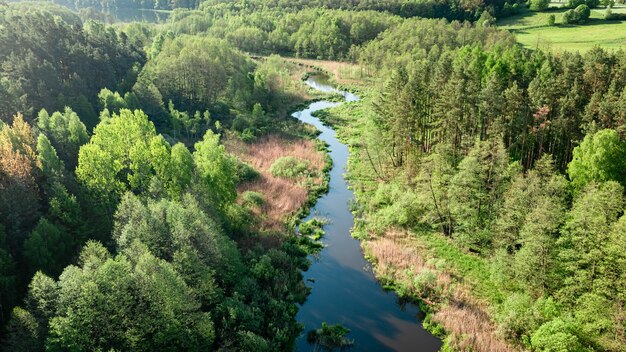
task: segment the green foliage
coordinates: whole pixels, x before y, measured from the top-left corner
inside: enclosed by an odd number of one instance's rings
[[[578,5],[578,6],[571,10],[566,11],[563,15],[563,24],[582,24],[586,23],[589,18],[591,14],[590,8],[586,4]]]
[[[531,331],[533,317],[531,313],[532,304],[533,304],[531,297],[525,294],[515,293],[511,293],[503,303],[496,315],[496,320],[499,324],[499,328],[503,330],[504,334],[510,338],[517,338]]]
[[[606,129],[593,134],[587,135],[580,145],[574,149],[572,161],[568,165],[568,175],[572,181],[572,185],[579,191],[592,181],[599,182],[614,180],[626,186],[626,175],[624,171],[626,168],[626,142],[620,139],[619,134],[614,130]]]
[[[544,11],[548,8],[549,4],[549,1],[547,0],[530,0],[530,5],[529,7],[531,11]]]
[[[16,306],[11,313],[11,319],[7,327],[7,334],[8,338],[3,343],[4,347],[7,351],[24,352],[37,352],[42,350],[43,346],[39,340],[39,325],[35,318],[26,310]]]
[[[68,267],[59,279],[59,294],[63,297],[73,297],[73,299],[59,302],[56,313],[50,320],[50,334],[46,342],[46,348],[51,351],[95,349],[105,350],[114,349],[129,349],[146,351],[171,348],[197,351],[211,347],[215,334],[209,314],[197,311],[198,303],[183,280],[170,264],[153,256],[140,244],[135,244],[130,252],[106,260],[96,259],[97,265],[89,254],[82,256],[84,262],[96,264],[82,267]],[[158,331],[155,336],[150,331]]]
[[[253,82],[248,79],[248,73],[253,71],[253,66],[249,59],[239,52],[235,50],[226,42],[209,37],[196,37],[182,36],[172,39],[166,38],[159,54],[144,68],[145,78],[149,77],[165,99],[172,100],[174,105],[183,111],[206,111],[221,99],[237,107],[248,107]]]
[[[129,44],[110,27],[89,22],[82,25],[78,17],[66,9],[49,4],[21,3],[5,7],[0,15],[0,27],[4,28],[0,37],[2,47],[0,77],[0,96],[8,96],[6,102],[16,103],[15,107],[6,107],[9,113],[1,118],[6,119],[20,110],[29,116],[43,108],[53,111],[63,109],[68,106],[80,113],[84,123],[91,129],[97,122],[97,116],[94,108],[98,92],[105,87],[115,90],[122,89],[134,80],[134,67],[145,64],[145,57],[139,48]],[[46,133],[67,165],[62,152],[51,134]]]
[[[584,293],[596,290],[603,290],[616,284],[596,270],[604,264],[602,263],[612,257],[607,256],[608,244],[617,240],[611,237],[617,234],[611,232],[611,225],[616,222],[624,207],[623,188],[614,181],[599,185],[591,184],[576,198],[570,211],[558,242],[561,247],[559,258],[563,273],[563,286],[561,293],[564,299],[570,302]]]
[[[241,274],[242,266],[239,255],[233,242],[224,235],[218,225],[201,210],[199,205],[191,196],[185,196],[181,203],[166,200],[156,201],[148,200],[147,204],[143,204],[141,200],[131,194],[127,194],[118,207],[113,235],[118,247],[123,250],[131,247],[137,239],[147,246],[151,253],[160,258],[167,260],[178,258],[184,263],[191,260],[196,261],[196,265],[204,266],[203,271],[215,272],[215,276],[225,287],[232,287]],[[195,281],[185,278],[192,288],[201,286],[205,283]],[[209,300],[215,292],[208,292],[209,296],[199,296],[204,300]],[[201,269],[191,267],[187,269],[196,271]]]
[[[581,5],[582,5],[586,3],[585,0],[568,0],[566,4],[565,5],[567,8],[574,9]]]
[[[254,207],[259,207],[265,204],[265,199],[262,193],[251,191],[247,191],[242,194],[243,203],[245,206]]]
[[[126,93],[123,97],[117,92],[113,92],[106,88],[103,88],[98,95],[99,106],[101,110],[106,109],[112,113],[118,114],[121,109],[134,109],[138,108],[136,100],[137,100],[136,96],[132,93]]]
[[[73,253],[76,245],[76,241],[69,233],[51,223],[47,219],[42,218],[30,235],[24,244],[24,256],[31,273],[41,270],[50,275],[55,276],[59,275],[69,260],[73,257]]]
[[[38,115],[37,126],[41,132],[45,135],[58,154],[60,159],[65,163],[69,170],[73,170],[77,166],[77,161],[79,148],[90,139],[85,126],[76,113],[67,107],[63,112],[55,112],[50,116],[46,110],[41,110]]]
[[[548,17],[547,24],[549,26],[554,26],[556,21],[556,18],[554,14],[552,14]]]
[[[235,160],[235,173],[238,183],[243,183],[255,180],[260,177],[260,173],[258,171],[248,164],[239,160]]]
[[[37,141],[37,154],[41,169],[43,173],[51,182],[58,181],[63,177],[65,170],[64,162],[59,159],[56,151],[45,134],[39,134]]]
[[[601,1],[597,0],[568,0],[564,7],[566,7],[571,9],[575,9],[582,5],[586,5],[590,8],[595,8],[599,6]]]
[[[225,147],[219,144],[220,135],[214,134],[210,129],[204,136],[203,140],[195,144],[195,149],[193,156],[196,169],[202,186],[215,207],[222,208],[231,203],[236,199],[236,187],[235,166],[233,160],[226,154]]]
[[[342,351],[352,346],[355,342],[346,337],[350,332],[350,330],[339,324],[333,325],[329,325],[323,321],[321,328],[309,331],[307,334],[307,342],[315,347],[313,349],[320,349],[324,351],[333,351],[337,349]]]
[[[323,229],[324,221],[317,218],[311,218],[310,220],[300,223],[298,227],[298,232],[302,235],[306,236],[310,238],[314,241],[318,241],[325,235],[325,231]]]
[[[371,222],[372,230],[379,232],[383,231],[387,228],[393,225],[411,227],[417,225],[421,219],[420,216],[423,212],[424,205],[415,193],[406,190],[396,185],[392,185],[380,184],[371,200],[374,213],[373,211]]]
[[[458,172],[450,181],[449,195],[450,199],[450,211],[458,229],[460,240],[470,247],[475,246],[479,248],[487,246],[492,239],[480,230],[484,228],[495,218],[495,209],[499,208],[502,201],[502,196],[508,182],[508,158],[501,142],[497,138],[491,141],[477,142],[464,159],[459,163]]]
[[[282,157],[274,161],[269,170],[272,175],[276,177],[279,177],[295,179],[301,178],[309,176],[311,172],[308,160],[300,159],[296,157],[290,156]]]
[[[540,326],[532,336],[531,341],[532,348],[538,351],[553,352],[582,352],[587,350],[582,346],[577,334],[578,327],[572,322],[566,319],[557,318]]]
[[[141,191],[147,189],[148,183],[152,175],[152,161],[150,149],[151,140],[157,136],[154,126],[143,112],[123,109],[119,115],[114,115],[109,121],[104,121],[96,127],[89,143],[80,148],[78,166],[76,170],[77,178],[101,200],[105,206],[110,206],[127,190]]]

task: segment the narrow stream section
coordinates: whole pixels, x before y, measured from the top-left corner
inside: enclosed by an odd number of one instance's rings
[[[353,194],[343,176],[349,153],[348,147],[337,140],[335,131],[322,123],[319,119],[312,116],[313,112],[342,104],[337,102],[319,101],[291,115],[301,121],[315,126],[321,133],[318,138],[329,144],[333,167],[330,173],[330,191],[319,199],[308,218],[319,216],[329,220],[329,224],[323,227],[326,232],[323,242],[325,246],[304,276],[305,280],[312,290],[305,303],[301,306],[296,319],[305,326],[304,332],[297,342],[297,351],[311,351],[312,347],[306,341],[306,333],[312,329],[319,328],[324,321],[330,324],[340,323],[351,330],[349,337],[355,341],[352,351],[417,351],[424,352],[437,351],[441,348],[442,342],[424,330],[418,316],[420,308],[411,304],[400,304],[396,293],[384,291],[373,275],[371,266],[364,258],[359,241],[351,237],[350,232],[353,225],[353,216],[349,209],[349,201],[353,198]],[[342,94],[347,102],[358,101],[358,97],[352,93],[340,91],[329,85],[325,84],[316,76],[312,76],[305,82],[311,87],[326,92],[333,92]]]

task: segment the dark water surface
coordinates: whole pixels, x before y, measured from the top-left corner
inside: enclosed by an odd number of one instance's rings
[[[343,176],[349,153],[347,146],[339,142],[336,138],[334,130],[323,125],[320,120],[312,116],[313,112],[335,106],[342,103],[319,101],[312,104],[307,108],[292,115],[300,120],[313,125],[321,131],[319,138],[330,145],[330,155],[333,161],[333,167],[330,173],[330,192],[319,199],[309,217],[318,216],[328,219],[330,223],[324,227],[326,234],[323,241],[326,246],[304,276],[312,290],[307,300],[300,308],[296,319],[305,326],[304,332],[297,342],[297,351],[309,351],[313,349],[306,341],[306,333],[312,329],[319,328],[322,322],[333,324],[340,323],[351,330],[349,337],[356,342],[351,351],[438,351],[442,345],[441,341],[424,330],[418,317],[419,308],[410,304],[400,305],[396,293],[384,291],[375,278],[370,265],[364,258],[358,240],[351,238],[350,231],[353,225],[353,217],[348,206],[353,194]],[[339,91],[314,76],[306,81],[309,86],[327,92],[341,93],[347,102],[359,100],[355,94]]]

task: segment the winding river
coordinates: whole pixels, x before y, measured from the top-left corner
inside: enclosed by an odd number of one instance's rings
[[[424,330],[419,319],[419,308],[411,304],[400,304],[396,293],[384,291],[373,275],[371,266],[364,258],[359,241],[351,237],[350,232],[353,225],[353,216],[349,209],[349,201],[354,197],[343,175],[349,153],[348,147],[337,140],[335,131],[324,124],[312,114],[316,111],[332,107],[342,103],[325,101],[319,101],[291,115],[301,121],[315,126],[322,133],[317,137],[329,144],[333,167],[330,173],[330,191],[318,200],[309,217],[320,216],[329,220],[329,224],[324,227],[326,234],[323,240],[325,247],[316,258],[308,271],[304,273],[304,278],[312,289],[305,303],[301,306],[296,319],[305,326],[304,332],[297,342],[297,351],[309,351],[313,348],[306,342],[306,333],[312,329],[319,328],[322,322],[333,324],[340,323],[351,330],[349,337],[355,341],[352,351],[438,351],[442,345],[441,341]],[[358,101],[358,97],[352,93],[340,91],[325,83],[317,76],[311,76],[306,82],[310,87],[326,92],[342,93],[346,102]]]

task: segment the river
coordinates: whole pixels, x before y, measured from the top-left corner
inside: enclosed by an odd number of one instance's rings
[[[310,329],[320,328],[322,321],[332,325],[339,323],[352,330],[348,337],[356,342],[351,351],[437,351],[441,348],[442,342],[423,329],[419,316],[419,308],[411,304],[400,304],[397,294],[383,289],[374,277],[371,266],[364,258],[359,241],[351,237],[350,232],[353,225],[353,216],[349,209],[349,201],[354,198],[343,175],[348,159],[349,151],[347,146],[338,141],[335,131],[311,115],[316,111],[336,106],[340,102],[319,101],[291,115],[301,121],[315,126],[321,133],[318,138],[329,144],[333,167],[330,173],[330,188],[328,193],[320,198],[308,217],[319,216],[329,220],[328,224],[324,226],[326,234],[323,240],[325,247],[314,260],[308,271],[304,273],[304,278],[312,290],[306,301],[300,308],[296,319],[305,326],[303,335],[297,340],[297,351],[309,351],[313,349],[306,341],[306,334]],[[340,91],[325,83],[316,76],[311,76],[306,82],[310,87],[326,92],[333,92],[342,94],[347,102],[357,101],[358,97],[352,93]]]

